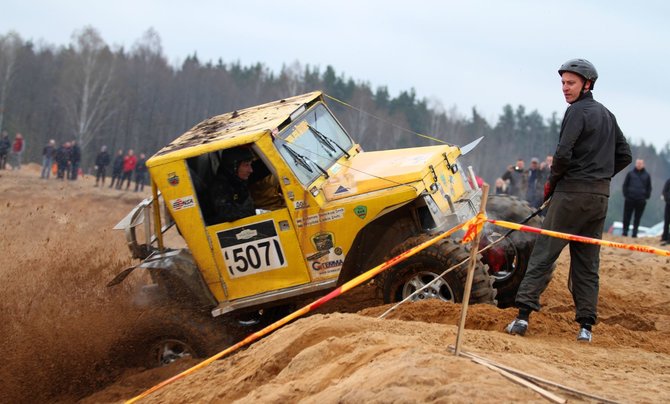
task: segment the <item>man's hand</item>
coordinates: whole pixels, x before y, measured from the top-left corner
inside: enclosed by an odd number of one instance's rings
[[[547,181],[544,186],[544,201],[545,201],[551,197],[553,193],[554,189],[551,186],[549,181]]]

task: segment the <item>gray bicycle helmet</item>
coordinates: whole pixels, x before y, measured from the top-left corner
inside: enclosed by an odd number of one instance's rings
[[[596,69],[592,63],[585,59],[571,59],[562,64],[558,71],[558,72],[561,77],[564,72],[571,72],[577,74],[581,76],[586,80],[591,80],[591,85],[590,89],[593,90],[596,81],[598,77]]]

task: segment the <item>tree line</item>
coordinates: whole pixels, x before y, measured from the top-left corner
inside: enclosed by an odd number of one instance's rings
[[[132,149],[150,155],[202,120],[211,116],[319,89],[343,103],[330,100],[329,105],[343,125],[365,150],[373,150],[430,145],[440,141],[462,146],[480,137],[485,137],[476,149],[463,158],[491,185],[517,159],[543,158],[555,150],[562,118],[555,113],[546,118],[522,105],[504,105],[496,123],[490,123],[474,108],[467,114],[460,113],[456,106],[446,108],[440,100],[421,98],[411,89],[392,96],[384,85],[373,89],[368,82],[355,80],[337,73],[335,68],[303,65],[297,61],[283,66],[278,73],[259,63],[246,66],[238,62],[200,61],[197,54],[189,55],[177,66],[171,65],[163,53],[160,35],[150,28],[129,49],[109,46],[94,27],[87,26],[73,33],[69,45],[56,45],[25,40],[16,31],[0,35],[0,130],[22,133],[27,142],[26,161],[39,162],[43,146],[52,138],[59,143],[75,139],[83,151],[82,167],[92,167],[97,151],[105,144],[111,151]],[[632,145],[634,158],[644,158],[655,189],[642,222],[650,225],[662,220],[662,204],[658,196],[664,182],[670,175],[670,143],[659,151],[644,142]],[[623,201],[621,190],[623,174],[613,180],[608,221],[621,220]]]

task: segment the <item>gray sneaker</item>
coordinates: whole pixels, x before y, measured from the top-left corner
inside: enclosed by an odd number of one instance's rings
[[[527,330],[528,326],[528,322],[525,320],[519,319],[517,318],[511,322],[505,329],[507,333],[514,335],[519,335],[523,336]]]
[[[592,332],[590,331],[585,328],[580,328],[577,338],[577,341],[587,342],[591,342],[592,340]]]

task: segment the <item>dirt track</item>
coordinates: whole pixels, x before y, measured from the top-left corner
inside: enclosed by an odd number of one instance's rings
[[[197,362],[189,360],[156,370],[125,369],[107,355],[140,314],[129,303],[142,277],[138,276],[111,290],[104,285],[130,261],[121,233],[110,230],[144,195],[94,188],[90,177],[76,183],[40,180],[37,166],[26,166],[19,172],[0,171],[0,282],[3,298],[0,302],[0,337],[5,343],[3,365],[0,369],[0,402],[40,402],[51,401],[118,402],[131,397]],[[386,307],[371,307],[356,314],[351,313],[378,303],[369,285],[324,308],[322,314],[299,320],[245,350],[220,361],[150,396],[147,401],[174,402],[234,401],[289,402],[460,402],[543,401],[539,395],[467,360],[451,356],[446,347],[454,342],[460,307],[432,301],[403,306],[385,320],[375,319]],[[544,310],[532,317],[530,332],[523,339],[500,332],[515,312],[482,305],[470,308],[463,349],[544,378],[614,400],[629,402],[661,402],[670,400],[670,259],[646,254],[607,249],[602,252],[600,317],[592,345],[575,342],[576,326],[571,298],[566,288],[567,252],[562,256],[550,287],[543,297]],[[639,243],[658,247],[657,239],[639,239]],[[349,313],[325,313],[335,310]]]

